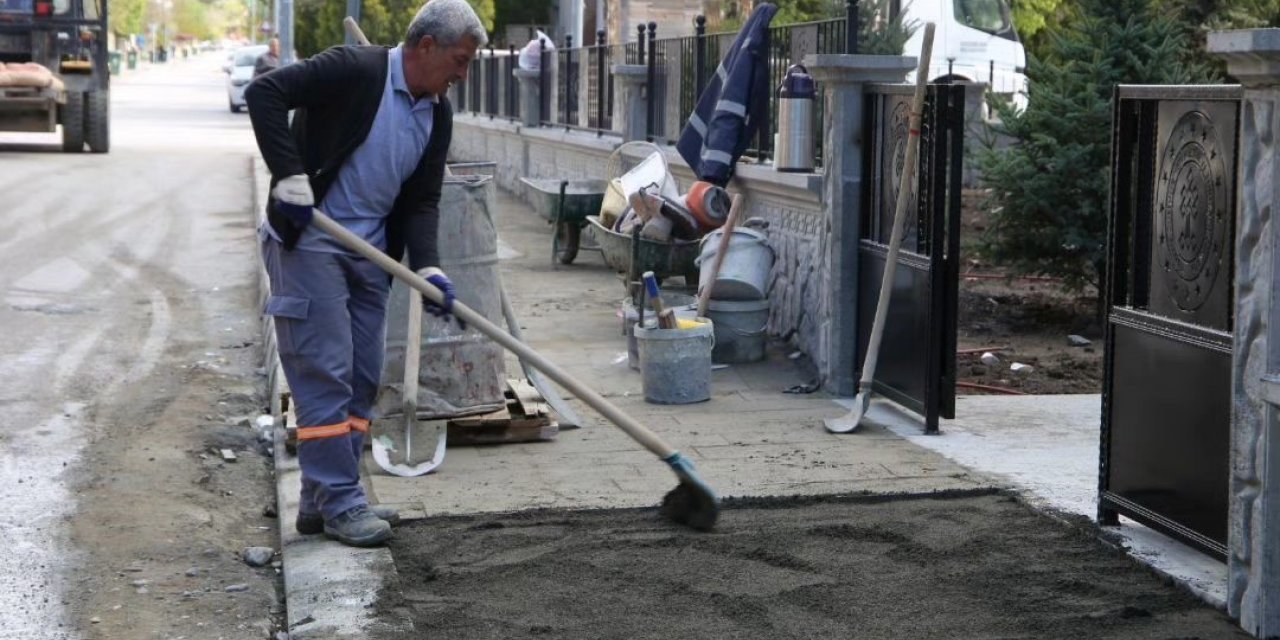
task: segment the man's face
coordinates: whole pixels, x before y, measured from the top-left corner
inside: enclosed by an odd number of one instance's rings
[[[272,39],[269,43],[269,51],[273,56],[278,56],[279,52],[279,40]]]
[[[474,59],[478,43],[474,37],[465,34],[454,46],[442,46],[430,36],[423,37],[412,53],[416,58],[416,77],[407,77],[410,90],[419,95],[427,94],[436,95],[444,94],[453,83],[459,82],[465,78],[470,62]]]

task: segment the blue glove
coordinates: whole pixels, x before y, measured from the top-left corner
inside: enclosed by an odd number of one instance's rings
[[[434,267],[429,267],[419,271],[419,274],[442,293],[444,298],[444,305],[438,304],[423,295],[423,302],[424,310],[432,315],[446,320],[453,319],[461,330],[466,330],[466,323],[452,314],[452,309],[456,296],[454,285],[441,269]]]
[[[311,222],[313,214],[314,197],[307,175],[298,174],[281,179],[272,191],[272,197],[276,203],[276,209],[286,217],[295,228],[302,230]]]

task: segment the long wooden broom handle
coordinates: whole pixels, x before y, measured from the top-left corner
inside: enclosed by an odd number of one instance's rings
[[[456,299],[451,309],[453,314],[543,373],[619,427],[629,436],[657,456],[666,459],[677,451],[639,422],[534,350]],[[329,234],[344,246],[374,262],[392,276],[399,279],[437,304],[443,304],[443,296],[438,289],[406,267],[334,221],[317,208],[313,210],[312,224]]]

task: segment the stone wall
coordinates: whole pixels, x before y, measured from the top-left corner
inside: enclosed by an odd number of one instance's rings
[[[1230,507],[1228,534],[1228,611],[1251,634],[1264,638],[1280,637],[1280,521],[1280,329],[1280,299],[1276,287],[1280,280],[1280,253],[1277,249],[1280,227],[1273,215],[1280,200],[1280,164],[1275,161],[1280,130],[1280,28],[1210,33],[1207,49],[1225,61],[1230,75],[1238,79],[1244,88],[1238,149],[1239,177],[1236,214],[1235,319],[1233,342]]]
[[[811,357],[824,375],[839,355],[830,353],[827,337],[831,280],[824,266],[830,251],[830,224],[821,201],[821,175],[778,173],[765,166],[742,165],[730,190],[742,192],[746,198],[742,219],[758,217],[769,222],[769,243],[775,254],[770,291],[770,334],[785,339]],[[491,161],[496,163],[496,180],[501,187],[524,198],[520,178],[605,178],[609,157],[622,141],[617,137],[551,128],[527,128],[511,121],[466,115],[456,115],[451,153],[453,161]],[[668,164],[683,193],[694,181],[694,175],[673,148],[665,148]]]

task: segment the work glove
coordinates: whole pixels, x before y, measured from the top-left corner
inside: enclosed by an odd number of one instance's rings
[[[274,188],[271,195],[276,202],[276,209],[285,216],[296,229],[302,230],[311,222],[313,214],[312,210],[315,204],[313,192],[308,177],[302,174],[297,174],[281,179]]]
[[[456,297],[454,285],[441,269],[437,267],[428,267],[418,271],[419,274],[442,293],[444,300],[443,306],[423,296],[423,304],[424,310],[432,315],[445,320],[453,319],[461,330],[466,330],[466,323],[452,314],[452,308]]]

